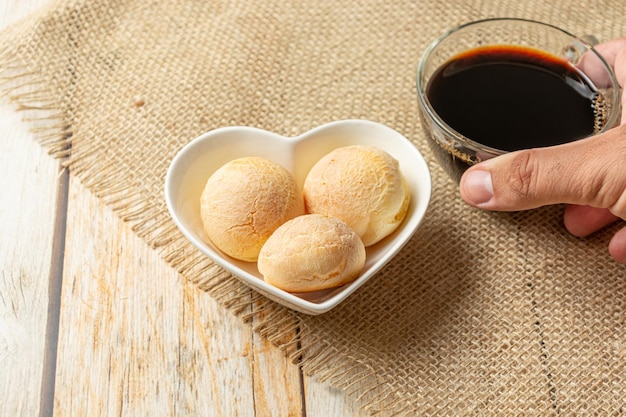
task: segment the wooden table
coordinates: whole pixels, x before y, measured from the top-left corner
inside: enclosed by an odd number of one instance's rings
[[[263,340],[237,318],[175,272],[103,203],[36,143],[28,125],[4,97],[0,102],[0,368],[0,416],[167,416],[182,415],[215,416],[346,416],[359,414],[357,405],[342,392],[305,375],[276,348]],[[6,27],[50,0],[0,0],[0,28]]]

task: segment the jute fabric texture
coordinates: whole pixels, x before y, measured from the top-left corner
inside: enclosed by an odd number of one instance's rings
[[[176,0],[59,0],[0,34],[0,72],[2,90],[31,121],[41,143],[63,162],[93,193],[103,199],[176,269],[252,326],[302,365],[305,372],[330,381],[357,398],[365,412],[380,415],[481,415],[587,415],[614,416],[626,414],[626,268],[610,259],[605,246],[619,224],[583,240],[571,236],[562,228],[562,205],[518,213],[489,213],[470,208],[460,200],[457,185],[446,176],[432,156],[420,127],[415,90],[415,71],[419,57],[428,44],[447,29],[470,20],[489,17],[523,17],[549,22],[577,34],[593,34],[602,41],[626,35],[626,3],[622,0],[571,1],[421,0],[210,1]],[[172,158],[186,143],[207,130],[230,125],[249,125],[293,137],[328,121],[358,117],[384,123],[406,135],[427,158],[433,177],[432,204],[415,237],[390,264],[338,308],[317,317],[301,315],[277,305],[247,288],[200,254],[182,236],[168,216],[163,196],[164,175]]]

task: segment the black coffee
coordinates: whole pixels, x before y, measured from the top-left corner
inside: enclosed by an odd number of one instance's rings
[[[447,124],[463,135],[481,144],[494,148],[507,151],[560,144],[588,136],[600,129],[604,122],[604,99],[585,76],[566,61],[536,50],[513,46],[494,46],[475,49],[456,56],[437,70],[428,83],[426,93],[429,100],[436,111]]]

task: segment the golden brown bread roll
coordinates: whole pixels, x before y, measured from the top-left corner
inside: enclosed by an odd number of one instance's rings
[[[307,214],[295,218],[285,223],[275,231],[262,248],[258,260],[258,269],[268,283],[289,292],[310,292],[339,286],[351,282],[358,277],[364,265],[366,257],[365,247],[357,234],[343,222],[338,219],[317,214]]]
[[[282,166],[265,158],[255,157],[244,157],[227,162],[210,176],[201,195],[201,217],[206,234],[219,249],[231,257],[246,261],[256,261],[261,247],[273,232],[286,221],[304,213],[304,206],[302,194],[292,174]]]
[[[398,161],[385,151],[373,146],[356,145],[337,148],[323,157],[312,168],[305,179],[303,191],[307,213],[317,213],[339,218],[358,233],[366,247],[374,244],[393,232],[403,220],[407,212],[409,203],[409,191],[403,175],[400,170]]]

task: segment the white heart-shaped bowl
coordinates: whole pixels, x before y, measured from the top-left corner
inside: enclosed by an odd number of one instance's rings
[[[254,289],[271,299],[294,310],[311,315],[321,314],[335,307],[366,282],[391,260],[414,234],[426,212],[431,194],[431,178],[427,164],[417,148],[405,137],[389,127],[367,120],[343,120],[325,124],[297,137],[286,137],[252,127],[224,127],[204,133],[187,144],[173,159],[167,173],[165,183],[165,197],[167,206],[174,221],[185,236],[199,249],[216,263]],[[236,158],[247,156],[260,156],[277,162],[292,172],[301,188],[311,167],[322,157],[335,148],[357,144],[375,146],[386,151],[398,160],[411,192],[411,197],[408,212],[403,222],[392,234],[366,250],[366,263],[359,277],[351,283],[334,289],[309,293],[290,293],[266,283],[257,268],[257,263],[237,260],[221,252],[208,238],[204,232],[200,214],[200,197],[207,180],[219,167]]]

